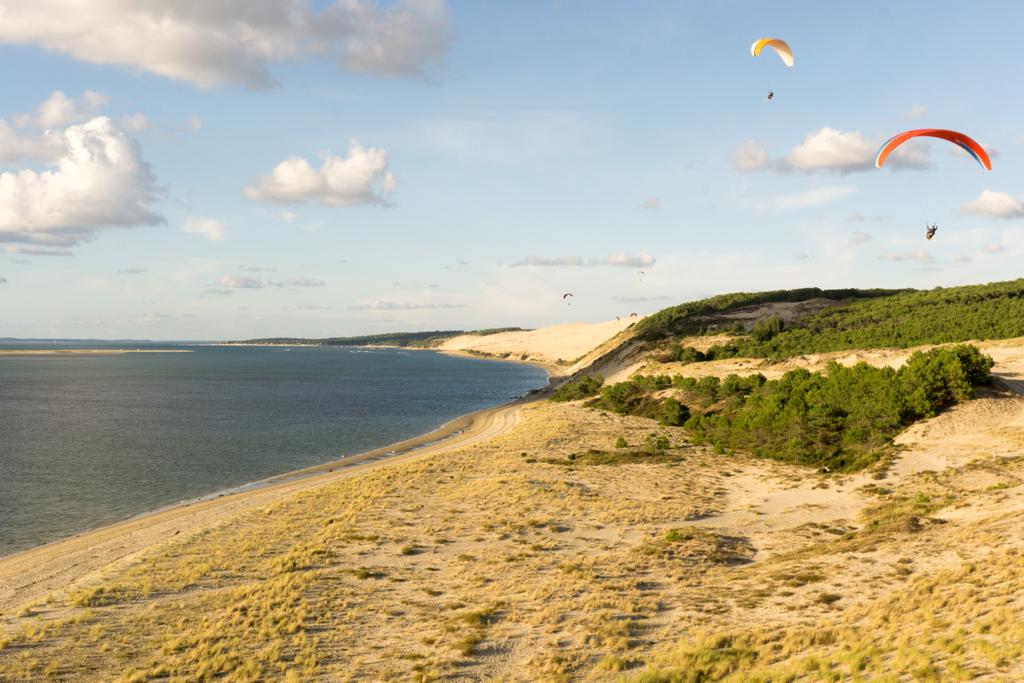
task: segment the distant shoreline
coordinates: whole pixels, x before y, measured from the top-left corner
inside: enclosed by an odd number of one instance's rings
[[[35,356],[58,355],[115,355],[135,353],[193,353],[190,349],[65,349],[0,349],[0,356]]]

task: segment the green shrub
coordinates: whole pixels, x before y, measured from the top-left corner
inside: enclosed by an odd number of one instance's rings
[[[900,370],[859,363],[849,368],[832,362],[821,374],[802,369],[792,370],[776,380],[767,380],[763,375],[692,378],[685,377],[645,376],[602,388],[600,397],[587,404],[625,414],[657,419],[663,425],[683,424],[696,441],[710,444],[717,453],[744,450],[765,457],[840,471],[858,470],[874,462],[891,447],[891,439],[911,422],[935,415],[944,408],[973,397],[976,386],[989,382],[992,359],[967,344],[914,353]],[[652,394],[670,386],[678,390],[694,411],[674,397],[655,398]],[[651,436],[645,446],[650,451],[659,449]]]
[[[751,336],[756,340],[760,342],[768,341],[780,333],[783,329],[784,325],[782,319],[776,316],[772,316],[756,321],[751,331]]]
[[[597,393],[603,384],[604,380],[600,375],[584,375],[577,379],[569,382],[557,389],[549,399],[553,401],[560,402],[577,400],[591,396]]]
[[[878,368],[862,363],[847,368],[832,362],[823,373],[811,373],[803,369],[789,371],[778,380],[745,382],[727,379],[730,389],[747,396],[713,415],[694,415],[685,425],[697,439],[725,449],[743,449],[765,457],[840,470],[857,470],[876,460],[891,444],[891,439],[909,423],[935,415],[941,409],[972,397],[976,385],[988,382],[992,360],[970,345],[917,353],[898,371],[888,367]]]

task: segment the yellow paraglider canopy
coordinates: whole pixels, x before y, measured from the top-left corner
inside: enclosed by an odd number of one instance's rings
[[[786,66],[789,67],[794,67],[794,58],[791,50],[788,44],[781,39],[775,38],[762,38],[755,41],[751,47],[751,55],[757,57],[765,46],[773,48]]]

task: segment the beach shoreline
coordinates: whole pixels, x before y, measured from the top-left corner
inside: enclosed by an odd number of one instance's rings
[[[197,533],[224,523],[243,511],[268,504],[283,497],[389,465],[426,457],[455,448],[465,447],[507,432],[518,423],[518,414],[521,406],[539,399],[541,389],[506,403],[459,416],[426,433],[363,452],[231,487],[138,514],[129,518],[0,557],[0,612],[6,612],[40,600],[53,591],[66,590],[77,582],[116,564],[128,562],[140,553],[169,539]]]
[[[15,356],[39,356],[62,355],[115,355],[139,353],[192,353],[191,349],[0,349],[0,357]]]

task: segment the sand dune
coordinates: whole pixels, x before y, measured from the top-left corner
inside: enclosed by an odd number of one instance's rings
[[[570,323],[540,328],[535,330],[507,332],[488,335],[463,335],[447,340],[438,348],[443,351],[458,352],[471,352],[516,360],[528,360],[545,366],[555,375],[565,374],[584,357],[642,318],[636,317],[608,321],[601,323]]]

